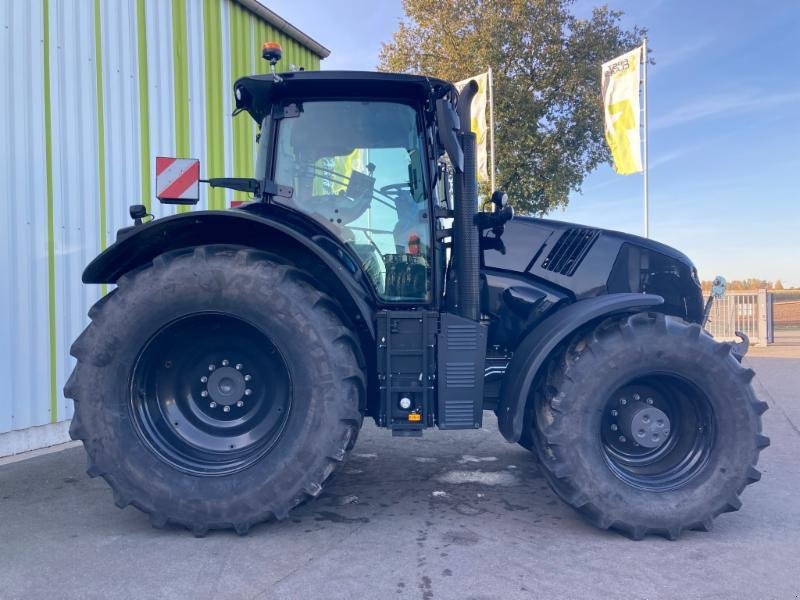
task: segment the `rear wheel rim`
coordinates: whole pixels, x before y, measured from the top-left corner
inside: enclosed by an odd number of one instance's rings
[[[163,461],[182,471],[199,476],[219,476],[239,471],[257,462],[274,447],[285,427],[292,405],[292,384],[286,361],[268,335],[250,323],[228,313],[194,313],[167,324],[152,336],[140,353],[132,373],[130,395],[130,412],[136,431],[149,449]]]
[[[628,485],[644,490],[662,492],[681,488],[700,472],[709,460],[715,439],[715,419],[708,396],[695,385],[683,378],[672,374],[654,374],[634,380],[618,388],[605,403],[601,425],[601,439],[605,461],[612,472]]]

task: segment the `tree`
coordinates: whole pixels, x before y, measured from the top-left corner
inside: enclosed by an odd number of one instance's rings
[[[569,12],[571,0],[403,0],[405,16],[391,40],[382,46],[379,68],[383,70],[420,73],[456,82],[492,67],[494,76],[497,185],[508,192],[515,209],[524,214],[543,213],[557,206],[566,206],[570,191],[579,191],[585,175],[611,158],[603,134],[603,113],[600,92],[600,71],[602,63],[638,45],[646,31],[637,27],[627,30],[620,26],[621,12],[602,7],[594,9],[590,19],[578,19]]]
[[[772,289],[781,291],[785,289],[781,281],[782,280],[777,280],[774,285]]]

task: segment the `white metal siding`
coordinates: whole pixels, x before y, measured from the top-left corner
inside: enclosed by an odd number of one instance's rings
[[[8,446],[1,437],[8,432],[70,419],[73,406],[60,392],[74,365],[68,348],[88,322],[86,311],[101,295],[101,286],[81,284],[81,271],[102,249],[104,234],[107,245],[114,241],[116,229],[129,224],[128,205],[148,200],[156,217],[174,213],[176,206],[161,206],[152,198],[143,198],[142,168],[154,183],[154,156],[176,153],[175,60],[176,44],[173,31],[174,3],[166,0],[12,0],[0,1],[0,66],[6,83],[0,91],[0,282],[0,403],[0,456]],[[225,172],[207,173],[206,77],[203,0],[183,0],[186,11],[186,75],[188,82],[189,154],[200,159],[202,176],[232,175],[230,25],[232,0],[220,0],[219,13],[210,16],[222,21],[222,86],[217,92],[225,112],[221,142],[225,151]],[[250,13],[250,30],[273,36],[271,27]],[[48,15],[49,72],[45,72],[45,7]],[[146,36],[145,64],[139,64],[138,40],[143,31]],[[48,130],[51,142],[51,169],[48,174],[46,144]],[[52,213],[48,209],[47,179],[52,183]],[[200,208],[207,208],[207,191],[202,187]],[[139,77],[146,72],[147,89],[139,90]],[[142,148],[150,149],[147,164],[142,165]],[[95,18],[99,18],[100,39],[95,39]],[[37,435],[17,435],[14,439],[35,440]],[[99,43],[101,69],[98,77],[96,58]],[[142,135],[141,121],[146,120],[147,136]],[[254,32],[249,45],[261,43]],[[48,231],[48,220],[52,220],[52,239]],[[64,426],[52,430],[64,435]],[[250,63],[263,72],[266,66]],[[144,23],[137,22],[143,8]],[[37,439],[51,440],[51,433]],[[47,98],[45,80],[51,86]],[[101,191],[101,172],[106,181]],[[45,116],[50,109],[49,129]],[[103,205],[107,218],[101,219]]]
[[[233,160],[232,127],[224,127],[224,146],[225,172],[234,175],[233,168]],[[230,3],[224,2],[220,7],[222,15],[222,48],[231,48],[230,31]],[[230,60],[222,60],[222,80],[224,85],[231,80],[230,71]],[[223,94],[223,109],[225,115],[230,115],[233,109],[232,104],[232,94]],[[224,189],[226,206],[233,198],[233,190]]]
[[[44,47],[42,34],[43,6],[40,2],[0,2],[0,62],[5,83],[0,88],[0,232],[2,251],[0,258],[0,357],[0,432],[50,422],[50,371],[48,250],[44,97],[43,78],[35,76],[43,71]]]
[[[136,48],[136,0],[109,0],[101,3],[102,42],[103,54],[103,84],[105,127],[105,165],[107,220],[106,235],[109,243],[114,240],[116,230],[131,223],[127,206],[141,201],[138,71]]]
[[[150,156],[175,156],[175,121],[173,87],[173,44],[171,2],[160,0],[147,0],[146,5],[148,91],[150,135]],[[176,207],[151,202],[151,211],[156,218],[176,213]],[[155,183],[155,161],[151,160],[148,166],[151,182]]]
[[[203,166],[207,164],[206,147],[206,121],[203,117],[205,113],[205,80],[204,75],[205,69],[202,4],[198,1],[187,0],[187,31],[189,74],[190,140],[190,157],[199,159],[201,163],[201,176],[212,176],[204,171]],[[207,186],[200,186],[200,201],[197,208],[203,210],[208,208]]]
[[[51,43],[50,47],[51,83],[51,126],[53,150],[53,197],[55,242],[56,356],[56,382],[65,382],[75,362],[68,354],[69,347],[85,325],[86,308],[100,297],[100,285],[85,286],[77,285],[84,267],[100,250],[100,233],[98,175],[98,137],[94,26],[93,4],[82,0],[71,0],[50,4]],[[72,417],[72,403],[59,394],[58,419]]]

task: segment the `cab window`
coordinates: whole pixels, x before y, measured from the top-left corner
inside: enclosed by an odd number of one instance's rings
[[[423,139],[415,109],[405,104],[375,101],[303,102],[299,116],[281,119],[278,125],[274,179],[277,184],[291,186],[294,190],[292,199],[275,198],[275,202],[288,205],[307,214],[322,224],[352,249],[376,291],[385,300],[391,302],[426,302],[431,300],[431,244],[424,171]]]

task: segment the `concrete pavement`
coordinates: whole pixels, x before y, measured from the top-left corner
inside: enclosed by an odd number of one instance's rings
[[[762,481],[744,491],[742,510],[719,517],[712,533],[688,532],[677,543],[654,537],[637,543],[587,525],[550,492],[529,452],[503,441],[488,413],[484,430],[463,432],[429,431],[421,440],[396,439],[367,422],[351,458],[319,498],[293,512],[288,522],[258,526],[246,538],[218,531],[198,540],[182,529],[154,530],[136,509],[117,510],[105,483],[85,476],[82,447],[0,465],[0,598],[396,598],[401,599],[636,598],[797,598],[800,593],[800,421],[800,358],[754,357],[748,363],[757,370],[756,389],[772,408],[763,417],[773,445],[761,455]]]

